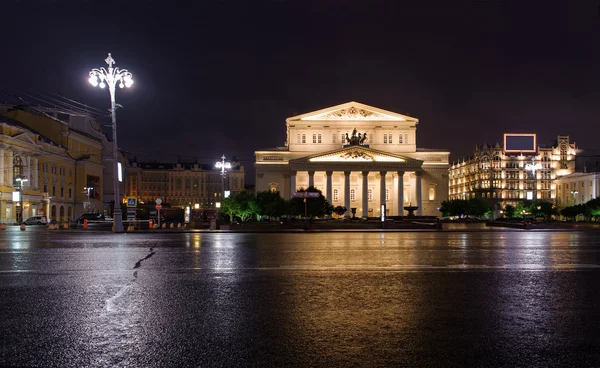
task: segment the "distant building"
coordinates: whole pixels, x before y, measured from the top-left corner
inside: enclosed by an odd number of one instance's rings
[[[327,200],[334,206],[345,206],[349,217],[351,209],[356,209],[356,217],[380,217],[384,208],[388,216],[401,216],[406,214],[405,207],[418,207],[415,214],[422,215],[439,216],[438,208],[447,197],[448,189],[448,151],[418,148],[416,143],[418,119],[356,102],[350,102],[286,119],[287,140],[284,146],[255,151],[256,191],[279,191],[283,198],[289,199],[298,189],[313,186],[322,191]]]
[[[482,198],[487,199],[492,203],[516,204],[528,200],[541,200],[554,201],[557,197],[557,179],[575,172],[575,158],[580,151],[574,142],[570,142],[569,136],[558,136],[557,143],[549,147],[538,146],[536,152],[524,153],[506,152],[504,148],[498,144],[477,146],[474,151],[473,156],[452,164],[449,170],[449,199],[459,199]]]
[[[571,206],[585,203],[600,196],[600,172],[576,172],[557,179],[556,184],[557,191],[556,202],[559,207]]]
[[[215,168],[214,164],[184,163],[158,163],[154,162],[146,163],[131,162],[131,166],[127,168],[128,185],[126,189],[127,195],[137,197],[141,202],[154,203],[157,198],[161,199],[164,204],[173,207],[183,208],[189,205],[196,209],[212,211],[216,209],[216,203],[222,201],[221,195],[222,185],[226,191],[234,194],[244,191],[244,168],[234,159],[231,168],[226,171],[225,181],[223,184],[220,169]]]

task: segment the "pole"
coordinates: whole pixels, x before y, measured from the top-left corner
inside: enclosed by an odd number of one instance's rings
[[[114,83],[109,84],[111,100],[111,115],[112,119],[113,141],[113,163],[114,185],[114,200],[113,223],[113,233],[120,233],[124,232],[121,209],[119,184],[118,173],[118,155],[116,115],[115,92],[115,87]]]
[[[307,209],[307,201],[306,192],[303,193],[304,197],[305,211],[305,229],[308,229],[308,225],[307,218],[308,214]]]

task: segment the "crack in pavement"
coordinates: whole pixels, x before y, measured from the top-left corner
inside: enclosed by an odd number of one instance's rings
[[[141,262],[145,260],[150,258],[151,257],[155,254],[155,251],[153,251],[153,248],[150,248],[150,253],[145,257],[137,261],[134,267],[134,269],[136,269],[140,268],[141,264]],[[137,275],[137,271],[133,274],[136,275]]]

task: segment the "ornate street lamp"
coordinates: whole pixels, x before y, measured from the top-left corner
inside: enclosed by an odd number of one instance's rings
[[[224,155],[220,158],[223,159],[219,162],[216,162],[215,167],[220,168],[221,170],[220,174],[222,178],[221,202],[224,198],[225,192],[225,179],[227,171],[225,170],[231,168],[231,163],[225,161],[226,157]],[[220,204],[216,208],[220,208]]]
[[[118,233],[124,232],[122,220],[121,206],[118,173],[118,156],[116,114],[115,92],[117,81],[120,88],[126,87],[129,88],[133,83],[132,74],[125,69],[120,70],[112,65],[116,62],[108,52],[108,56],[104,61],[108,64],[108,68],[95,68],[90,71],[90,75],[89,82],[94,86],[98,86],[101,88],[108,86],[110,94],[113,137],[113,165],[114,189],[113,232]]]
[[[19,176],[15,179],[19,184],[19,194],[21,217],[19,224],[24,222],[25,220],[24,216],[23,197],[23,183],[28,181],[27,177],[23,176]]]
[[[573,195],[573,205],[577,204],[576,203],[576,197],[579,192],[577,191],[579,190],[571,190],[571,194]]]

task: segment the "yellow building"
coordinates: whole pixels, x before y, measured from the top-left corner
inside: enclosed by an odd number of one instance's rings
[[[37,215],[43,215],[54,221],[69,221],[75,219],[85,212],[107,212],[110,206],[103,201],[104,174],[103,157],[103,149],[107,141],[94,120],[83,115],[76,116],[54,111],[21,106],[0,106],[3,122],[2,140],[5,149],[0,152],[0,157],[4,157],[3,165],[0,169],[4,176],[3,183],[14,189],[16,173],[26,178],[24,182],[24,218]],[[15,206],[3,193],[3,217],[7,222],[19,220],[14,210]],[[39,203],[44,200],[45,207]]]

